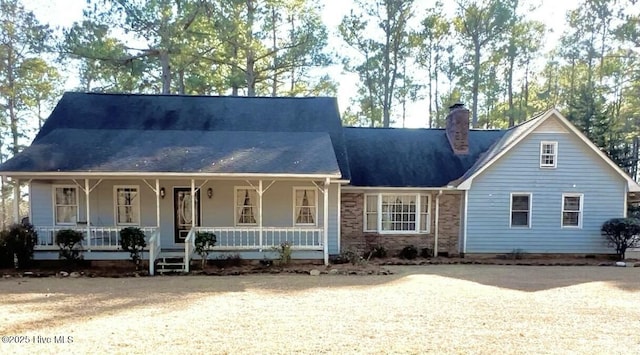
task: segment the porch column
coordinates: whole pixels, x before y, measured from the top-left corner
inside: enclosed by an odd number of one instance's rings
[[[258,200],[259,205],[258,210],[259,208],[259,244],[261,249],[263,245],[263,181],[259,179],[258,190],[259,202]]]
[[[13,200],[13,219],[14,223],[20,223],[19,200],[20,202],[20,183],[19,179],[15,179],[14,181],[14,185],[13,192],[14,193]]]
[[[324,183],[324,187],[323,218],[323,244],[324,264],[327,265],[329,264],[328,237],[328,223],[329,219],[328,212],[329,194],[330,178],[326,178]]]
[[[156,205],[156,226],[159,231],[160,225],[160,188],[159,179],[155,179],[155,185]]]
[[[88,249],[90,249],[91,243],[90,224],[91,226],[90,215],[90,192],[89,179],[85,179],[85,185],[86,207],[86,231],[87,245]]]
[[[195,207],[196,209],[195,198],[196,198],[195,193],[195,180],[191,178],[191,213],[192,225],[192,229],[196,227],[196,222],[195,220],[196,214]]]

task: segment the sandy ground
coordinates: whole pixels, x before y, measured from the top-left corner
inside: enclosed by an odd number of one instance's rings
[[[0,354],[25,353],[174,353],[262,353],[439,353],[492,354],[496,353],[567,354],[640,353],[640,268],[499,266],[471,265],[439,265],[390,267],[396,274],[389,276],[303,275],[179,276],[113,279],[109,278],[39,279],[15,278],[0,280]]]

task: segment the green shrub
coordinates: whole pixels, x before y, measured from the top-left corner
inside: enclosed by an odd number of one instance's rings
[[[9,247],[8,242],[9,244],[8,230],[2,230],[0,233],[0,268],[10,268],[14,266],[14,256]]]
[[[286,265],[290,263],[292,254],[292,243],[287,241],[286,241],[282,243],[281,243],[279,247],[273,247],[274,251],[278,253],[278,263],[281,265]]]
[[[432,248],[422,248],[420,252],[420,256],[424,258],[430,258],[434,256],[434,252]]]
[[[8,230],[5,231],[5,244],[10,256],[11,262],[13,262],[13,257],[15,256],[17,263],[16,267],[21,268],[29,267],[32,261],[33,257],[34,248],[37,242],[37,234],[32,225],[27,223],[28,224],[13,224],[9,226]]]
[[[368,261],[362,257],[360,253],[353,249],[349,249],[349,250],[344,251],[340,254],[340,258],[345,261],[350,263],[353,265],[359,265],[364,264]]]
[[[635,218],[613,218],[604,223],[601,228],[601,233],[608,245],[615,248],[616,253],[618,260],[625,260],[626,249],[640,247],[640,220]]]
[[[387,249],[382,245],[375,245],[371,247],[371,249],[367,252],[366,252],[364,256],[368,260],[372,258],[386,258],[388,254]]]
[[[412,260],[416,258],[418,256],[418,252],[417,248],[413,245],[409,245],[409,246],[404,247],[399,254],[399,257],[402,259]]]
[[[195,252],[199,254],[201,258],[202,266],[203,271],[208,259],[208,255],[215,245],[217,241],[216,235],[210,232],[197,232],[196,235],[194,245],[195,243]]]
[[[69,229],[64,229],[58,231],[55,236],[55,243],[60,247],[59,254],[59,258],[64,259],[70,262],[75,262],[83,258],[81,254],[82,250],[81,243],[84,239],[84,235],[80,232],[75,230]]]
[[[129,252],[131,260],[135,265],[137,271],[139,268],[140,262],[142,255],[143,250],[146,246],[145,235],[141,229],[137,227],[125,227],[120,232],[120,242],[122,249]]]

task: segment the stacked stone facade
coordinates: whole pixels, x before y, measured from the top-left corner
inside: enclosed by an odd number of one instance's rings
[[[358,192],[347,192],[343,191],[341,195],[341,251],[354,250],[363,252],[376,245],[383,245],[388,251],[390,256],[395,256],[406,246],[413,245],[419,249],[426,248],[433,249],[434,245],[435,217],[435,206],[436,194],[431,194],[431,204],[430,233],[412,234],[381,234],[374,232],[364,232],[364,193]],[[438,249],[438,253],[445,253],[451,256],[459,254],[460,209],[461,193],[445,193],[440,196]]]

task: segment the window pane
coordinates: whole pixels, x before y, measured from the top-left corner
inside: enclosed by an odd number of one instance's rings
[[[416,195],[382,195],[382,229],[391,231],[395,230],[404,231],[416,231],[416,216],[417,212],[416,199]]]
[[[377,196],[373,195],[368,195],[370,196],[366,196],[366,212],[377,212]]]
[[[77,206],[56,206],[56,223],[76,223],[77,210]]]
[[[567,211],[579,211],[580,209],[580,197],[578,196],[565,196],[564,199],[564,210]]]
[[[512,220],[511,222],[512,226],[528,226],[528,222],[529,214],[528,212],[512,212]]]
[[[238,217],[237,224],[256,224],[256,210],[257,208],[255,204],[257,204],[256,191],[252,189],[238,189],[236,193],[236,208],[238,213]]]
[[[512,210],[515,211],[528,211],[529,209],[529,195],[513,195],[512,198]]]
[[[563,212],[563,226],[579,226],[579,212]]]

